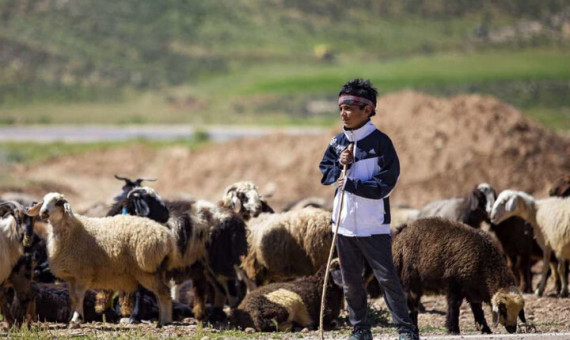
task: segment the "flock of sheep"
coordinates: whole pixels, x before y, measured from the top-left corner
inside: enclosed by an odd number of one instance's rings
[[[318,324],[325,265],[332,240],[331,212],[309,201],[300,202],[289,210],[278,213],[273,210],[251,182],[239,182],[227,188],[221,200],[216,203],[200,200],[165,201],[154,189],[142,185],[143,179],[133,181],[118,176],[126,183],[103,217],[90,217],[74,213],[71,204],[61,193],[48,193],[39,203],[8,201],[0,202],[0,309],[7,323],[18,325],[35,321],[64,322],[76,328],[83,322],[105,320],[112,323],[124,318],[133,324],[144,320],[158,320],[158,327],[191,316],[201,321],[222,322],[237,328],[261,331],[290,330],[300,327],[315,328]],[[544,264],[536,294],[543,295],[550,270],[556,281],[557,295],[568,297],[568,263],[570,251],[570,176],[565,176],[553,185],[550,198],[536,199],[521,191],[505,190],[497,196],[493,187],[483,182],[463,197],[433,202],[420,210],[395,207],[392,214],[393,258],[407,296],[410,315],[416,324],[423,294],[445,293],[448,304],[446,327],[450,333],[459,333],[459,308],[464,298],[469,302],[478,328],[484,333],[491,333],[482,309],[483,302],[491,306],[494,326],[503,325],[508,332],[516,332],[518,319],[525,323],[523,293],[532,291],[530,267],[540,259]],[[326,327],[331,327],[343,308],[343,289],[338,263],[334,261],[328,282],[324,320]],[[363,275],[372,296],[379,291],[378,283],[366,270]],[[480,229],[483,221],[489,225],[491,233]],[[223,311],[229,306],[229,316]]]

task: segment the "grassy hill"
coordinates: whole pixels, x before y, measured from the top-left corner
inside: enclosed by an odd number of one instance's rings
[[[568,90],[570,45],[565,26],[570,20],[568,4],[564,1],[514,0],[488,4],[470,1],[372,0],[359,1],[337,0],[310,1],[294,0],[206,1],[68,0],[0,0],[0,123],[181,123],[290,123],[321,124],[330,122],[329,116],[308,107],[332,97],[341,83],[355,76],[370,77],[383,92],[412,88],[443,95],[465,92],[491,93],[546,121],[553,118],[555,127],[570,128]]]

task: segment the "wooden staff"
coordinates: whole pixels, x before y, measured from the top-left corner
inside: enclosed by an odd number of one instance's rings
[[[325,305],[325,301],[326,291],[328,280],[329,272],[336,241],[338,230],[340,225],[340,221],[344,197],[345,189],[344,191],[345,183],[347,176],[347,164],[345,164],[341,173],[341,177],[344,179],[343,186],[339,189],[341,190],[337,216],[336,223],[336,227],[333,234],[333,238],[327,262],[322,292],[320,311],[319,329],[320,339],[323,340],[324,338],[324,330],[323,326]],[[353,152],[354,144],[350,143],[347,149],[349,150],[352,155]]]

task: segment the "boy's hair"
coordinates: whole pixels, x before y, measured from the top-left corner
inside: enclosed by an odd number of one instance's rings
[[[358,79],[351,80],[344,84],[338,95],[339,97],[342,95],[352,95],[362,97],[367,99],[371,101],[374,105],[376,107],[378,92],[376,88],[372,86],[370,80],[364,80],[360,78],[356,78]],[[373,110],[370,116],[375,116],[375,110]]]

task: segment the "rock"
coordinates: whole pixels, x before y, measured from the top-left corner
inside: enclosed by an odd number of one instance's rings
[[[250,334],[255,333],[255,329],[250,327],[248,327],[243,331],[247,334]]]

